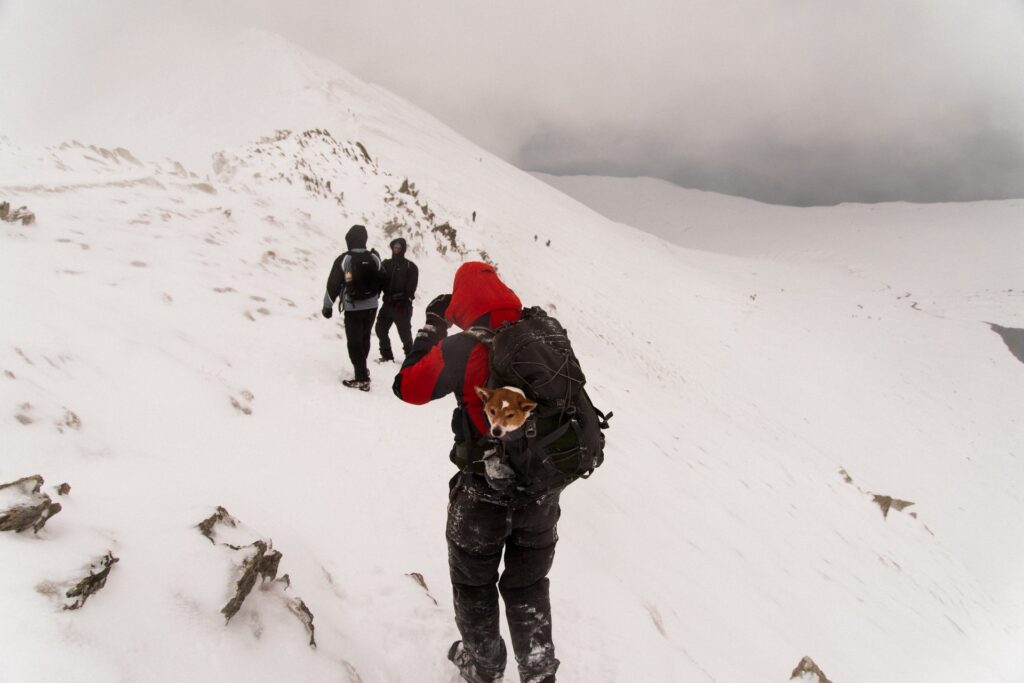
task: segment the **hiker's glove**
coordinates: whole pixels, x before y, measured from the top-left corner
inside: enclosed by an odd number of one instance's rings
[[[451,301],[451,294],[443,294],[434,298],[428,305],[426,309],[426,321],[428,326],[431,326],[439,330],[447,330],[451,323],[445,318],[445,313]]]
[[[328,319],[332,318],[333,312],[333,311],[332,307],[325,307],[322,309],[322,313],[323,317]]]

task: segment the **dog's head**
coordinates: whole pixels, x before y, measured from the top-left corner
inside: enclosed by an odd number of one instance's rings
[[[490,426],[490,436],[501,439],[509,433],[521,428],[538,404],[527,399],[524,393],[518,388],[506,386],[494,389],[475,387],[475,391],[484,404],[484,412]]]

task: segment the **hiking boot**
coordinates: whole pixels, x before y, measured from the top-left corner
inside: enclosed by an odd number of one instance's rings
[[[493,683],[502,679],[502,672],[487,672],[478,668],[471,654],[465,649],[461,640],[453,643],[448,652],[448,658],[458,669],[463,680],[469,683]]]
[[[347,379],[342,381],[342,383],[345,387],[358,389],[367,393],[370,389],[370,380]]]
[[[538,680],[532,679],[522,679],[527,683],[556,683],[555,675],[547,675],[542,679]]]
[[[395,361],[394,357],[387,357],[383,356],[375,360],[379,364],[380,364],[392,362],[396,362]]]

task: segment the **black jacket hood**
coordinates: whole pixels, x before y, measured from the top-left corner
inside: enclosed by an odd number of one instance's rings
[[[392,250],[391,255],[394,257],[400,258],[404,258],[406,252],[407,246],[407,241],[403,238],[396,238],[390,242],[389,249],[393,250],[397,245],[400,250],[398,254],[395,254]]]
[[[348,250],[357,249],[365,249],[367,244],[368,234],[365,226],[357,224],[352,226],[346,234],[345,239]]]

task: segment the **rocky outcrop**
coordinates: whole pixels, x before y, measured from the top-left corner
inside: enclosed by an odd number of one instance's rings
[[[270,539],[257,538],[246,545],[218,540],[220,536],[251,536],[225,508],[218,506],[213,514],[196,525],[199,532],[213,544],[225,547],[240,554],[241,558],[237,566],[231,597],[221,610],[227,623],[237,614],[258,583],[264,587],[263,593],[274,595],[283,602],[286,609],[302,623],[309,637],[310,646],[316,648],[314,614],[300,597],[293,598],[285,594],[291,584],[288,574],[277,577],[283,553],[273,549]]]
[[[10,202],[0,202],[0,220],[13,223],[16,222],[21,222],[22,225],[30,225],[34,223],[36,219],[35,214],[24,206],[12,210]]]
[[[63,610],[76,610],[81,608],[90,597],[104,587],[113,565],[120,561],[108,551],[106,555],[94,561],[89,567],[88,574],[80,579],[64,594],[72,601],[65,604]]]
[[[900,511],[914,504],[913,502],[903,500],[884,495],[873,494],[873,500],[881,509],[884,518],[886,518],[891,508]]]
[[[246,548],[240,548],[234,547],[234,549],[248,551],[248,556],[242,561],[241,574],[236,583],[234,597],[222,608],[221,612],[228,622],[236,614],[256,583],[257,579],[261,578],[265,581],[272,581],[276,579],[279,565],[282,557],[281,553],[269,547],[268,543],[263,541],[255,541],[252,545]]]
[[[381,199],[386,206],[383,214],[376,217],[375,224],[382,226],[384,239],[401,236],[407,239],[410,254],[421,254],[425,251],[435,251],[439,254],[464,260],[475,250],[468,247],[460,230],[468,223],[441,216],[442,212],[408,176],[396,176],[380,165],[361,142],[337,140],[326,129],[311,129],[300,132],[280,130],[240,150],[214,153],[213,169],[218,182],[243,187],[250,191],[267,184],[285,185],[333,202],[346,214],[345,187],[368,182],[382,192]],[[263,265],[283,265],[282,254],[274,254],[272,263],[264,256]]]
[[[237,522],[228,512],[225,508],[218,506],[213,514],[199,523],[197,527],[202,535],[206,537],[211,543],[216,544],[215,535],[215,528],[219,523],[233,528],[237,526]]]
[[[863,494],[871,496],[873,502],[878,505],[883,514],[883,518],[887,519],[890,510],[902,511],[915,504],[913,502],[867,491],[855,483],[851,475],[844,468],[840,468],[839,473],[845,482],[853,486]],[[911,511],[910,516],[916,518],[917,514]]]
[[[61,511],[62,507],[59,503],[54,503],[49,496],[40,491],[45,479],[39,475],[33,475],[5,484],[0,484],[0,531],[14,531],[19,533],[31,528],[35,534],[46,524],[49,519]]]
[[[791,674],[790,680],[796,680],[803,681],[807,683],[832,683],[817,665],[810,657],[804,656]]]
[[[1010,352],[1020,362],[1024,363],[1024,329],[1004,327],[993,323],[988,323],[991,330],[1000,336]]]

